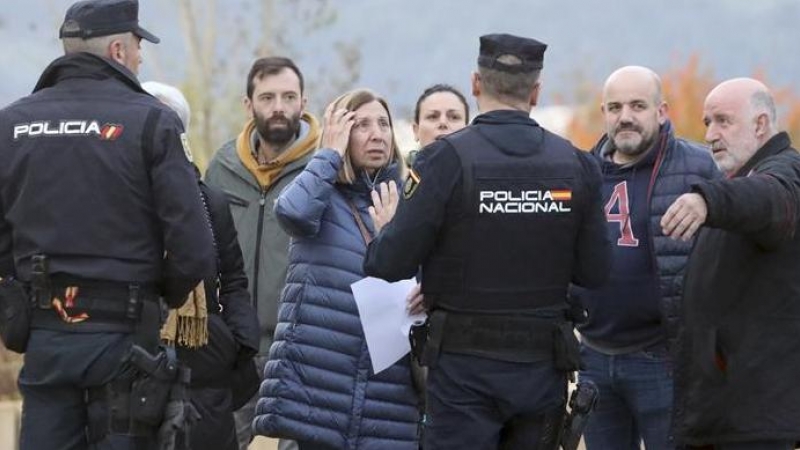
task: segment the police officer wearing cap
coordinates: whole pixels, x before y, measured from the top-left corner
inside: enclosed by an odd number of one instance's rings
[[[609,250],[600,195],[601,175],[597,164],[567,141],[541,128],[529,115],[540,93],[539,77],[546,45],[536,40],[503,34],[481,36],[477,71],[472,76],[472,91],[481,112],[469,126],[435,142],[422,151],[403,187],[402,198],[392,219],[392,196],[376,194],[373,219],[382,230],[368,248],[364,272],[390,281],[413,277],[421,265],[422,293],[429,316],[422,362],[430,367],[427,382],[427,421],[424,449],[556,449],[564,415],[568,373],[578,368],[577,342],[568,319],[566,300],[568,283],[597,287],[604,282],[608,272]]]
[[[129,392],[142,386],[131,361],[151,362],[145,355],[157,355],[160,299],[173,308],[181,304],[193,287],[214,271],[213,242],[181,124],[175,113],[142,89],[137,79],[141,38],[157,44],[159,39],[139,26],[137,0],[91,0],[75,3],[68,9],[60,33],[66,53],[46,67],[32,93],[0,111],[0,145],[3,161],[0,165],[0,274],[6,282],[14,277],[32,294],[31,328],[19,384],[23,399],[20,449],[152,448],[160,411],[148,410],[154,399],[148,391],[133,399]],[[146,351],[126,362],[135,344]]]

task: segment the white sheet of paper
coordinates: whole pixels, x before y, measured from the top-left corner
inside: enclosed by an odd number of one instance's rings
[[[412,324],[425,322],[426,314],[410,315],[406,309],[406,297],[416,284],[414,279],[404,280],[392,283],[377,278],[367,277],[351,285],[359,313],[368,349],[370,353],[373,370],[376,374],[389,367],[410,352],[409,331]]]

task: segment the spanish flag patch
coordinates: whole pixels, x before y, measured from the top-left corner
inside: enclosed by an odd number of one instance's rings
[[[410,199],[413,195],[422,180],[412,167],[409,171],[403,186],[403,195],[404,199]]]
[[[551,190],[550,193],[553,201],[570,201],[572,198],[572,190]]]

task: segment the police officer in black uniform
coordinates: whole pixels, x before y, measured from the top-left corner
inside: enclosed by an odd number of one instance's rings
[[[60,32],[66,54],[48,65],[31,94],[0,111],[0,277],[19,279],[30,292],[33,304],[31,329],[19,384],[24,399],[20,449],[152,448],[162,411],[152,409],[153,403],[164,402],[162,386],[141,368],[160,368],[174,374],[174,365],[165,366],[156,359],[160,313],[159,297],[173,308],[181,304],[190,290],[214,271],[213,241],[179,119],[174,112],[143,90],[137,80],[141,38],[156,43],[160,40],[139,26],[137,0],[91,0],[74,3],[68,10]],[[133,353],[134,344],[145,352]]]
[[[469,126],[431,144],[421,155],[407,178],[396,214],[370,245],[365,262],[365,273],[392,281],[412,277],[422,265],[422,290],[429,317],[423,363],[428,364],[427,397],[428,423],[423,447],[434,449],[556,449],[564,412],[568,372],[578,368],[577,342],[565,312],[568,283],[594,287],[604,282],[608,270],[609,250],[600,195],[601,174],[596,163],[565,140],[541,128],[529,115],[540,91],[539,77],[546,45],[535,40],[503,34],[481,36],[477,72],[472,74],[472,90],[481,112]]]

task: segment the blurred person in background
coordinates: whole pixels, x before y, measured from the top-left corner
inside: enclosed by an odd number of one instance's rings
[[[198,181],[212,229],[216,251],[215,274],[193,290],[185,304],[171,312],[161,332],[162,340],[176,348],[179,360],[191,367],[190,398],[200,416],[201,423],[191,428],[189,448],[196,450],[236,450],[238,446],[233,413],[256,393],[259,381],[253,357],[257,354],[259,343],[259,329],[254,309],[251,303],[242,255],[233,221],[225,194],[201,181],[198,173]],[[190,106],[179,89],[165,84],[151,81],[142,84],[143,88],[175,111],[188,131],[190,122]]]
[[[419,151],[426,146],[443,136],[465,127],[469,121],[469,107],[467,101],[462,93],[452,86],[445,84],[435,84],[425,89],[416,102],[412,127],[415,139],[419,144],[419,148],[408,152],[407,165],[411,167]]]

